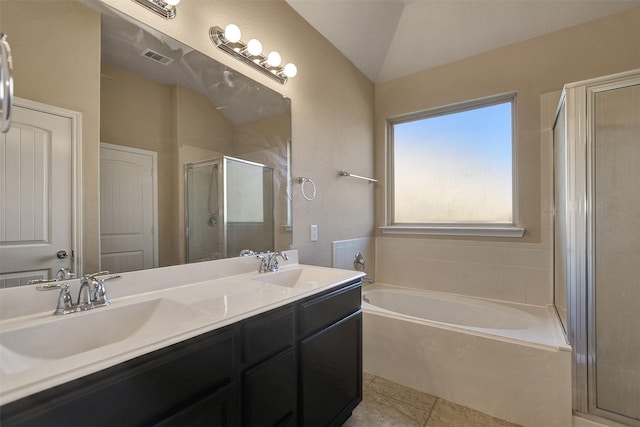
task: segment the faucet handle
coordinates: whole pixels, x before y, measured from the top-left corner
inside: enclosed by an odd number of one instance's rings
[[[108,271],[100,271],[98,272],[85,275],[85,277],[96,278],[97,276],[101,276],[110,274],[110,272]]]
[[[76,278],[76,273],[72,272],[70,268],[64,267],[58,270],[56,274],[56,280],[67,280]]]
[[[260,266],[258,272],[260,273],[267,272],[268,270],[269,257],[269,252],[265,252],[267,253],[260,253],[255,255],[257,259],[261,260]]]
[[[267,265],[267,270],[271,272],[275,272],[279,271],[279,266],[278,259],[276,258],[280,257],[285,261],[289,260],[288,259],[287,255],[280,251],[275,252],[269,253],[269,259]]]
[[[117,274],[111,274],[113,275],[101,276],[96,276],[93,285],[92,296],[91,298],[94,306],[105,306],[110,304],[106,292],[105,281],[121,277]]]
[[[40,291],[44,291],[58,289],[62,287],[58,279],[33,279],[28,282],[28,284],[36,284],[36,290]]]
[[[54,315],[60,315],[69,313],[75,311],[72,300],[71,294],[69,288],[69,283],[65,283],[60,285],[61,291],[58,300],[57,306],[54,312]]]

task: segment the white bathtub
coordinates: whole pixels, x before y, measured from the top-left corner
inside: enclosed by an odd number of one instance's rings
[[[499,302],[436,292],[423,291],[378,284],[363,288],[364,334],[363,366],[365,371],[443,398],[525,426],[571,426],[571,348],[566,344],[560,324],[552,308]]]

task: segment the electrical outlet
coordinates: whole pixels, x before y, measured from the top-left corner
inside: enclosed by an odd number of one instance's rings
[[[318,226],[316,225],[310,225],[310,241],[314,242],[318,240]]]

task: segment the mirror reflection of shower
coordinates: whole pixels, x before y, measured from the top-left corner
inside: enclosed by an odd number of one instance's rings
[[[258,251],[274,251],[274,172],[273,168],[260,164],[226,156],[184,165],[185,180],[186,210],[185,215],[186,259],[188,263],[238,256],[244,247]]]
[[[208,206],[209,214],[207,224],[212,227],[217,224],[217,220],[219,207],[218,200],[218,164],[214,164],[211,169],[211,176],[209,188],[208,199]]]

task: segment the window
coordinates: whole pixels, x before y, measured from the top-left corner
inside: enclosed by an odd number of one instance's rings
[[[501,236],[513,235],[522,236],[523,230],[515,227],[516,213],[514,206],[514,181],[513,177],[515,94],[511,93],[494,97],[431,110],[389,120],[390,154],[389,207],[390,227],[383,227],[383,232],[407,232],[449,234],[467,234]]]

